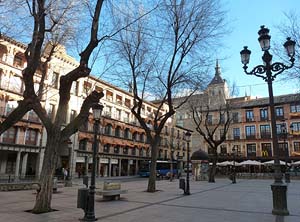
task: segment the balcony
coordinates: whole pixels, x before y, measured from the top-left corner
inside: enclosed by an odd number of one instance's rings
[[[261,133],[261,138],[264,139],[270,139],[271,137],[271,133]]]
[[[255,134],[248,134],[250,135],[246,135],[246,139],[255,139],[256,138]]]

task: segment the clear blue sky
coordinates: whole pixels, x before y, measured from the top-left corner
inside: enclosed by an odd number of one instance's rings
[[[252,51],[250,60],[249,69],[262,63],[261,59],[262,53],[257,39],[258,35],[257,33],[261,25],[265,25],[270,29],[271,39],[271,44],[275,41],[284,43],[284,40],[279,37],[277,26],[285,21],[286,17],[283,14],[293,11],[299,14],[300,12],[300,0],[221,0],[229,11],[228,16],[232,32],[227,35],[224,40],[224,47],[217,53],[216,57],[222,58],[227,57],[226,59],[219,61],[221,68],[223,78],[227,79],[231,83],[235,82],[239,89],[240,96],[245,95],[245,91],[249,95],[263,97],[268,96],[268,92],[266,83],[261,78],[253,76],[248,76],[243,72],[242,65],[240,61],[240,52],[245,45]],[[273,83],[273,87],[274,95],[279,95],[284,94],[295,93],[295,90],[299,88],[293,83],[296,81],[281,81],[278,77]],[[273,61],[277,61],[282,62],[278,59],[274,58]]]

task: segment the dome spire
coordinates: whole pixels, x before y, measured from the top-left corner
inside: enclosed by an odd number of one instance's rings
[[[219,65],[218,58],[216,61],[215,74],[215,76],[220,76],[221,74],[221,69]]]

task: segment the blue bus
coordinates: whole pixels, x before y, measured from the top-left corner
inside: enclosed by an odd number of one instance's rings
[[[166,176],[171,173],[171,164],[173,164],[173,176],[178,174],[177,166],[177,162],[176,162],[157,160],[156,163],[157,176]],[[150,175],[150,167],[151,161],[144,161],[142,162],[141,162],[139,170],[139,176],[144,177],[149,177]]]

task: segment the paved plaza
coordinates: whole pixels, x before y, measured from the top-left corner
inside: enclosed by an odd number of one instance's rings
[[[233,184],[227,179],[217,179],[214,184],[203,181],[191,181],[191,195],[185,197],[182,191],[178,187],[178,179],[171,182],[167,180],[163,180],[157,181],[157,186],[158,192],[152,193],[145,192],[147,185],[147,180],[141,180],[122,182],[122,188],[128,189],[128,193],[123,195],[119,201],[103,201],[99,195],[96,198],[95,210],[98,221],[109,222],[154,222],[158,221],[167,222],[215,222],[219,221],[226,222],[300,222],[300,180],[293,180],[288,186],[288,208],[290,212],[290,216],[282,217],[271,215],[272,205],[272,193],[270,187],[272,180],[238,180],[237,184]],[[58,211],[37,215],[25,212],[33,208],[35,197],[32,190],[11,192],[0,192],[0,222],[69,222],[77,221],[83,217],[83,211],[76,208],[77,202],[77,189],[81,187],[80,181],[76,181],[77,185],[60,189],[61,192],[53,195],[52,207]],[[97,181],[97,187],[101,187],[102,181]]]

